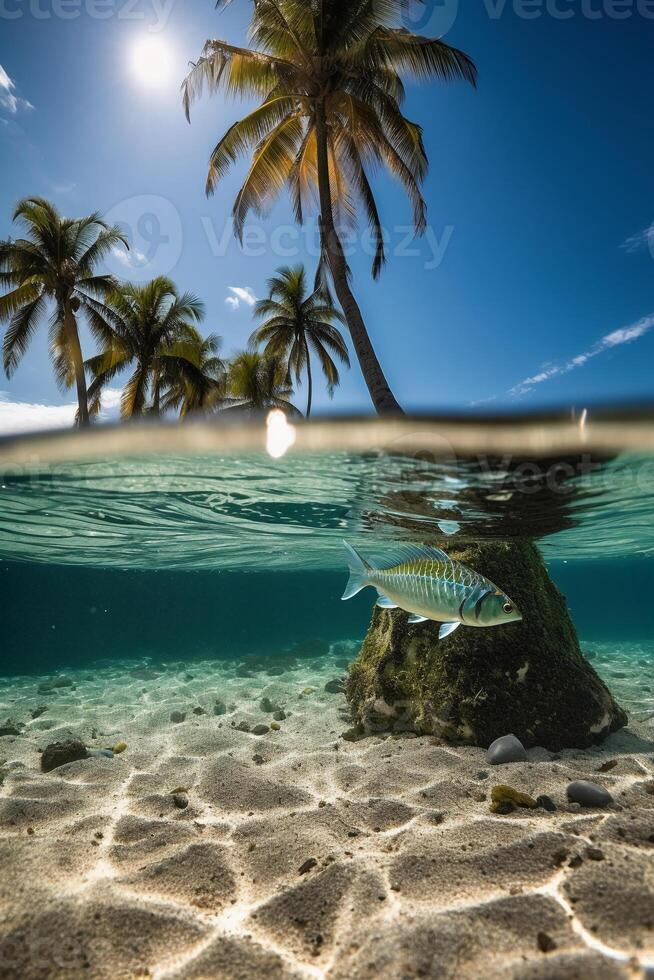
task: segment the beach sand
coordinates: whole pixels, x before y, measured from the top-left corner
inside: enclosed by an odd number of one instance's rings
[[[490,768],[483,749],[447,746],[430,737],[341,738],[351,724],[343,693],[325,691],[325,684],[342,676],[356,645],[340,644],[326,656],[228,662],[206,660],[173,664],[117,662],[61,672],[67,686],[47,690],[53,679],[26,677],[0,680],[0,724],[10,717],[21,733],[0,737],[0,978],[61,978],[312,978],[375,980],[379,978],[611,978],[640,976],[654,965],[654,729],[652,693],[644,690],[654,662],[654,650],[593,648],[596,665],[633,714],[629,729],[589,751],[530,750],[529,762]],[[44,775],[38,749],[73,736],[98,750],[126,742],[121,754],[78,760]],[[500,782],[532,795],[549,794],[558,810],[520,810],[505,816],[490,813],[490,789]],[[616,805],[605,811],[583,810],[566,802],[566,785],[583,777],[609,788]],[[278,730],[254,735],[254,728],[272,723],[271,707],[284,709]],[[214,714],[217,699],[224,702],[225,714]]]

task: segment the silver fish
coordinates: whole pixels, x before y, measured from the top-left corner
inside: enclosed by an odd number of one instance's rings
[[[394,555],[365,560],[345,541],[349,557],[350,577],[342,600],[350,599],[368,586],[374,587],[380,594],[376,605],[388,609],[400,608],[410,613],[409,623],[420,623],[429,620],[443,623],[439,632],[440,639],[448,636],[461,625],[483,628],[521,621],[522,615],[512,600],[485,577],[451,558],[442,550],[432,547],[406,546],[398,548]]]

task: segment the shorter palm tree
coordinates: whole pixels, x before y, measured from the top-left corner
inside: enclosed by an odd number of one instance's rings
[[[96,274],[96,266],[117,246],[127,246],[127,241],[118,228],[108,226],[96,212],[78,220],[62,217],[53,205],[42,197],[23,199],[16,207],[13,218],[23,226],[26,237],[0,242],[0,286],[9,289],[0,299],[0,321],[9,320],[4,340],[4,368],[8,378],[15,371],[50,303],[54,308],[49,321],[51,354],[56,378],[61,388],[66,390],[76,383],[79,424],[86,425],[89,420],[88,399],[84,366],[78,328],[78,312],[82,311],[96,339],[104,340],[108,332],[106,298],[118,285],[111,276]]]
[[[188,293],[180,295],[174,283],[166,277],[159,277],[144,285],[124,284],[107,299],[111,314],[111,325],[102,352],[85,363],[94,379],[89,387],[89,397],[93,413],[99,411],[103,389],[122,371],[132,368],[132,373],[123,389],[120,415],[125,419],[149,413],[159,415],[162,408],[162,399],[173,378],[178,379],[185,377],[197,366],[198,336],[192,325],[203,320],[204,307],[198,298]]]
[[[288,380],[288,367],[279,357],[267,356],[255,351],[246,351],[236,354],[229,366],[227,389],[228,397],[224,407],[243,410],[253,413],[266,411],[277,408],[291,415],[301,414],[290,401],[293,392]]]
[[[226,396],[227,367],[220,355],[221,339],[213,333],[204,339],[195,328],[187,328],[184,341],[189,347],[186,358],[180,363],[166,362],[166,366],[173,369],[164,370],[164,384],[166,389],[161,406],[164,411],[175,409],[182,419],[191,414],[207,413],[221,406]]]
[[[293,376],[299,385],[306,371],[308,392],[306,418],[310,418],[313,396],[312,354],[317,357],[327,382],[330,398],[340,382],[339,372],[332,354],[349,368],[350,361],[346,343],[334,322],[344,323],[344,317],[333,305],[328,291],[324,287],[308,293],[305,269],[300,265],[295,267],[282,267],[268,282],[268,298],[259,301],[255,308],[255,316],[268,319],[251,334],[250,343],[252,348],[263,346],[265,355],[279,358],[287,362],[289,386]]]

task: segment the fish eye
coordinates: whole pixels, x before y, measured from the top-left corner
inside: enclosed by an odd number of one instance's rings
[[[514,611],[514,607],[513,606],[510,602],[506,602],[503,606],[503,610],[506,614],[510,614]]]

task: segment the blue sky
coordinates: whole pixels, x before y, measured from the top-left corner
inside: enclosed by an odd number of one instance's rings
[[[480,72],[477,92],[463,85],[410,87],[405,111],[423,124],[431,168],[425,185],[430,227],[425,239],[406,243],[409,209],[398,187],[384,176],[375,180],[380,206],[390,237],[389,262],[378,284],[372,281],[365,245],[359,241],[351,258],[355,287],[377,350],[398,398],[408,409],[522,409],[650,398],[654,345],[654,133],[653,3],[648,0],[481,0],[475,4],[441,0],[429,6],[424,31],[445,36],[476,59]],[[178,87],[187,65],[210,35],[243,42],[250,4],[239,0],[221,14],[206,0],[0,0],[0,237],[11,234],[10,212],[17,199],[33,193],[48,196],[68,215],[98,209],[131,226],[133,268],[114,258],[111,271],[133,278],[165,273],[203,298],[207,307],[206,330],[222,334],[226,354],[244,345],[252,329],[251,296],[262,296],[267,277],[284,262],[315,263],[314,226],[297,234],[285,198],[264,222],[254,219],[246,255],[230,235],[230,210],[245,164],[238,166],[209,201],[203,194],[209,150],[243,108],[215,97],[197,104],[189,127],[182,113]],[[62,405],[73,400],[57,391],[50,371],[45,328],[11,381],[0,378],[3,403]],[[321,389],[316,401],[319,410],[369,410],[368,396],[355,364],[331,404]],[[159,83],[145,84],[134,64],[134,48],[151,37]],[[156,58],[157,43],[166,44],[171,63]]]

